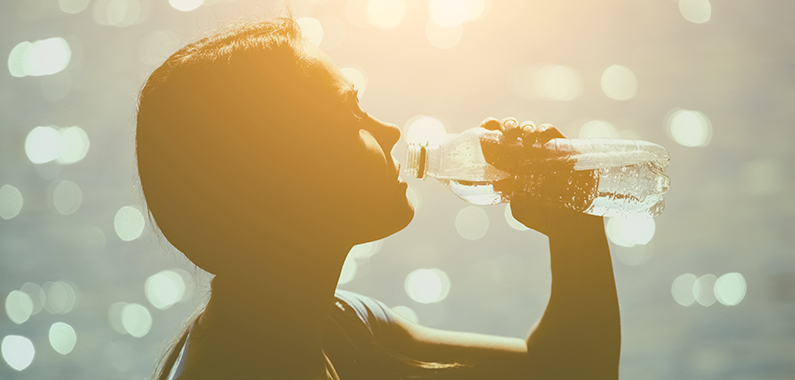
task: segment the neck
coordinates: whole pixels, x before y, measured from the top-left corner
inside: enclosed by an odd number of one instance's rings
[[[278,260],[268,257],[269,265],[254,265],[234,273],[228,272],[218,274],[213,281],[211,299],[192,334],[212,360],[219,359],[223,365],[232,368],[249,368],[253,365],[271,373],[315,374],[325,371],[322,340],[342,264],[350,246],[336,245],[336,249],[326,248],[322,251],[307,251],[306,248],[288,251],[260,253],[260,257],[267,255],[277,255],[283,259]]]

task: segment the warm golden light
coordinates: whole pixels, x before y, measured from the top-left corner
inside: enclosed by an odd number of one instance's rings
[[[620,134],[613,125],[606,121],[602,120],[591,120],[593,121],[586,122],[580,129],[578,136],[580,138],[619,138]]]
[[[408,186],[406,193],[406,196],[409,201],[412,205],[415,211],[415,213],[418,212],[422,204],[422,199],[418,191],[413,188],[412,186]]]
[[[367,3],[367,13],[371,22],[376,26],[383,29],[391,29],[398,25],[404,18],[406,11],[406,5],[404,0],[369,0]]]
[[[430,145],[436,145],[442,143],[447,137],[447,131],[443,123],[439,120],[430,116],[418,115],[408,120],[405,124],[403,138],[408,143],[426,143]]]
[[[344,42],[346,34],[346,27],[344,21],[338,17],[333,15],[318,16],[318,21],[319,21],[323,30],[323,38],[320,47],[325,50],[332,50],[340,46]]]
[[[310,43],[315,46],[319,46],[323,39],[324,35],[324,31],[320,21],[312,17],[302,17],[296,20],[300,27],[303,38]]]
[[[467,21],[477,19],[483,12],[485,8],[485,0],[431,0],[429,4],[429,12],[432,20],[437,24],[444,27],[451,28],[459,25]]]
[[[442,49],[449,49],[457,45],[461,40],[463,33],[463,27],[460,25],[455,25],[450,27],[446,27],[438,24],[432,19],[429,19],[426,24],[425,31],[426,37],[431,44],[436,47]]]
[[[603,72],[601,79],[601,88],[608,97],[615,100],[628,100],[634,98],[637,92],[637,80],[633,72],[627,67],[620,65],[612,65]]]
[[[571,67],[560,65],[547,65],[542,67],[535,73],[534,80],[534,88],[539,97],[546,100],[557,101],[570,101],[576,99],[582,94],[583,88],[582,80],[578,72]]]
[[[354,87],[358,92],[358,97],[362,98],[367,86],[367,82],[366,77],[362,70],[356,68],[350,67],[346,67],[341,69],[342,73],[348,80],[352,82]]]

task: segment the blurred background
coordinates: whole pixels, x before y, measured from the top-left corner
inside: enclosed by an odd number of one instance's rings
[[[141,379],[147,377],[182,323],[207,296],[208,275],[195,268],[151,229],[136,179],[133,144],[136,95],[148,74],[177,48],[231,22],[273,16],[289,4],[308,39],[327,51],[360,90],[363,108],[378,118],[402,126],[403,136],[394,153],[401,161],[408,141],[438,140],[471,127],[490,115],[554,124],[570,137],[615,137],[647,140],[666,146],[671,157],[666,211],[656,219],[610,219],[605,223],[612,251],[623,321],[622,379],[795,379],[795,167],[795,113],[795,3],[786,1],[686,0],[629,1],[447,0],[4,0],[0,5],[0,105],[0,267],[2,379]],[[522,337],[542,314],[551,289],[547,238],[514,222],[505,204],[485,207],[467,205],[434,180],[408,180],[417,215],[411,226],[385,240],[354,247],[343,271],[339,287],[378,298],[401,314],[432,327]]]

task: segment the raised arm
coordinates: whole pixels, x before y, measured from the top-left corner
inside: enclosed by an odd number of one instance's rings
[[[602,217],[592,216],[566,209],[540,205],[523,192],[515,191],[512,196],[511,208],[515,218],[527,226],[548,236],[550,248],[552,281],[550,300],[544,313],[527,340],[528,357],[532,373],[543,379],[617,379],[621,340],[620,327],[620,316],[612,265]],[[553,138],[565,137],[555,128],[543,126],[536,128],[530,123],[519,126],[510,118],[501,123],[506,135],[517,135],[516,129],[520,129],[522,142],[525,146],[536,143],[542,144]]]

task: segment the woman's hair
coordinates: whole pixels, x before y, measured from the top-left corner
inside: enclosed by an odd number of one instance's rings
[[[300,181],[307,179],[306,162],[296,162],[295,156],[311,162],[313,144],[296,145],[293,141],[307,141],[305,125],[312,116],[301,95],[308,83],[299,27],[291,17],[237,25],[187,45],[172,55],[150,75],[140,94],[137,115],[136,151],[141,185],[150,212],[165,237],[197,265],[212,273],[221,272],[240,261],[228,255],[252,250],[248,243],[261,239],[265,230],[272,239],[289,234],[302,223],[284,200],[309,187]]]

